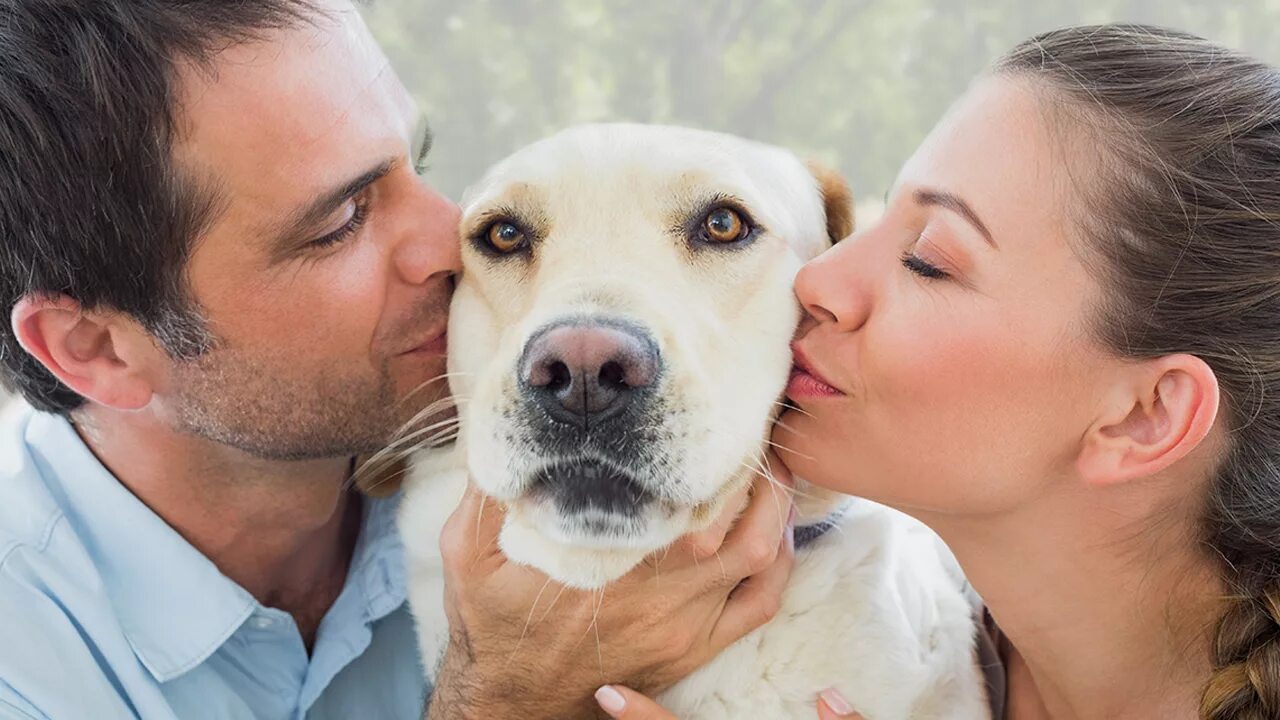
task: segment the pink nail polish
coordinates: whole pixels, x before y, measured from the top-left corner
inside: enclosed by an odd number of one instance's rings
[[[820,692],[820,696],[831,710],[842,716],[854,714],[854,710],[847,700],[834,688],[829,688]]]
[[[625,698],[614,688],[606,685],[599,688],[595,693],[595,697],[600,706],[607,712],[615,715],[623,711],[626,705]]]

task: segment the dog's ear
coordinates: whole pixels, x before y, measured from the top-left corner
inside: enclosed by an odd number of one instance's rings
[[[827,231],[831,244],[835,244],[853,233],[855,222],[855,211],[853,195],[848,183],[838,172],[818,162],[810,161],[805,164],[815,178],[824,203]]]

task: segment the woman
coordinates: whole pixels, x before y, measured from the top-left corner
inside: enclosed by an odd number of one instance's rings
[[[1018,46],[972,87],[906,164],[882,221],[804,267],[796,291],[808,315],[800,330],[791,396],[796,406],[773,435],[792,471],[818,484],[883,502],[921,518],[948,542],[989,609],[988,633],[998,641],[1000,664],[992,706],[1004,718],[1280,718],[1280,75],[1272,68],[1190,36],[1151,27],[1109,26],[1054,31]],[[659,717],[643,697],[612,686],[598,696],[615,717]],[[828,694],[821,716],[836,717],[840,699]]]

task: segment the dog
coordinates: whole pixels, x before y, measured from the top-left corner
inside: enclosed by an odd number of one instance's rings
[[[458,401],[458,430],[453,444],[418,452],[411,462],[398,522],[406,548],[410,591],[424,663],[432,669],[448,642],[438,537],[468,480],[507,510],[499,541],[504,554],[572,587],[599,589],[688,532],[702,530],[757,473],[792,365],[789,345],[801,314],[791,286],[798,267],[852,231],[853,197],[838,175],[803,163],[788,151],[723,134],[674,127],[608,124],[574,127],[523,149],[494,166],[463,199],[463,267],[450,313],[449,383]],[[797,562],[774,620],[745,637],[658,698],[680,718],[813,718],[817,692],[835,686],[870,720],[988,717],[985,689],[974,659],[975,617],[949,555],[930,531],[894,510],[797,482]]]

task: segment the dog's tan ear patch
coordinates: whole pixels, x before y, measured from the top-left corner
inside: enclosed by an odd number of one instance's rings
[[[835,244],[848,236],[853,232],[855,224],[855,210],[853,194],[847,181],[836,171],[818,162],[810,161],[806,165],[815,178],[824,201],[827,231],[831,243]]]

